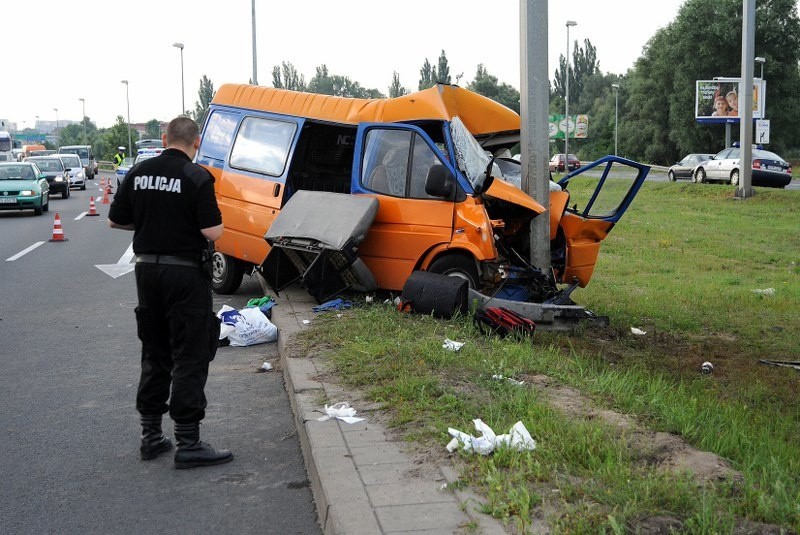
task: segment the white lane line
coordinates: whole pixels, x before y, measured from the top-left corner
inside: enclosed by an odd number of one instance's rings
[[[104,265],[94,265],[99,269],[113,278],[117,278],[134,270],[135,264],[130,263],[134,255],[133,248],[131,243],[125,252],[116,264]]]
[[[81,219],[89,212],[82,212],[75,218],[73,219],[76,221]]]
[[[42,245],[46,241],[39,241],[13,256],[6,259],[6,261],[14,261],[19,258],[31,251]]]

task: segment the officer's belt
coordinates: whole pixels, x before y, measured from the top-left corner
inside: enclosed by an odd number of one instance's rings
[[[171,255],[141,254],[136,255],[136,263],[143,263],[191,267],[199,268],[202,263],[198,260],[194,260],[190,258],[186,257]]]

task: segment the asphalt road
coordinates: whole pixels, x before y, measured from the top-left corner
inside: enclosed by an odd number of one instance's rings
[[[38,217],[29,212],[0,212],[0,278],[3,295],[0,304],[0,408],[0,475],[0,533],[288,533],[314,534],[320,532],[294,423],[280,372],[255,373],[264,360],[278,365],[276,344],[239,348],[222,348],[213,362],[206,391],[210,403],[200,436],[213,445],[234,450],[234,462],[220,466],[190,470],[173,470],[171,454],[146,463],[138,460],[139,426],[134,401],[139,371],[139,345],[135,330],[135,284],[132,272],[114,279],[94,265],[118,263],[130,245],[131,233],[109,229],[100,189],[92,184],[87,191],[74,191],[71,199],[52,198],[50,212]],[[216,299],[215,310],[225,303],[238,307],[260,290],[251,281],[235,295]],[[67,242],[51,243],[55,211],[59,213]],[[89,209],[89,195],[98,196],[98,217],[79,217]],[[13,260],[9,260],[42,240],[42,244]],[[166,428],[171,436],[171,422],[166,418]]]

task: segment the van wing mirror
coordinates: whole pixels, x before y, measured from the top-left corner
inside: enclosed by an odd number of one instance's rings
[[[438,164],[432,166],[429,170],[426,179],[425,190],[428,195],[435,197],[441,197],[449,200],[453,197],[455,189],[455,179],[448,169],[444,165]]]

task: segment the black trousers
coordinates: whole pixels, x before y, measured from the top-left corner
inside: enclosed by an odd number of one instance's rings
[[[212,310],[211,287],[199,268],[158,264],[136,263],[135,270],[138,298],[136,313],[139,337],[142,343],[141,374],[136,403],[137,410],[144,415],[168,414],[177,423],[192,423],[202,421],[207,403],[204,391],[210,362],[215,356],[219,333],[219,322]]]

